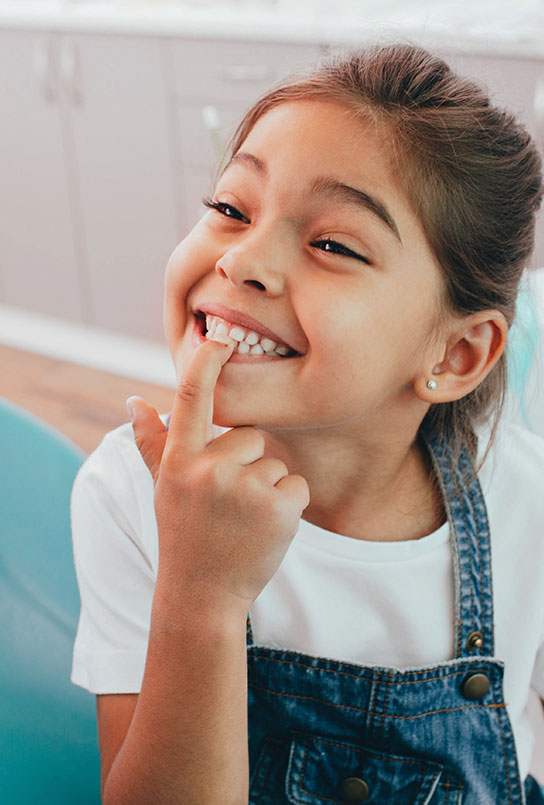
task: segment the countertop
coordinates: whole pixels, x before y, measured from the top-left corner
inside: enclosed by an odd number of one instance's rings
[[[7,29],[124,34],[257,41],[311,43],[322,45],[362,44],[368,41],[402,39],[434,47],[439,46],[459,53],[509,56],[515,58],[544,58],[544,0],[520,0],[515,4],[501,0],[452,0],[433,3],[415,0],[408,5],[390,0],[289,0],[151,0],[119,0],[111,2],[60,1],[0,0],[0,28]]]

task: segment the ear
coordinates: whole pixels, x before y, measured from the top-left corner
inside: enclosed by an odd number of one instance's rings
[[[487,310],[468,316],[451,332],[438,363],[433,362],[428,365],[426,372],[421,374],[414,382],[414,389],[420,398],[428,403],[449,402],[464,397],[479,385],[489,373],[504,351],[507,342],[508,324],[503,314],[495,310]],[[427,384],[430,379],[436,383],[436,389],[429,389]]]

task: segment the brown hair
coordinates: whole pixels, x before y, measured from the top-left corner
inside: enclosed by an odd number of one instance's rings
[[[228,158],[238,151],[257,120],[274,106],[290,100],[325,99],[341,102],[356,115],[386,130],[391,150],[391,158],[402,190],[422,224],[427,240],[443,272],[443,291],[437,323],[448,314],[462,315],[489,309],[501,310],[510,326],[514,321],[516,300],[520,279],[534,246],[535,215],[543,194],[540,156],[526,129],[508,112],[492,105],[486,93],[472,82],[456,75],[444,61],[417,46],[401,44],[370,47],[326,62],[287,80],[260,98],[246,114],[229,143]],[[483,464],[496,433],[505,400],[507,385],[507,364],[505,352],[480,385],[460,400],[431,405],[421,424],[419,433],[440,434],[449,430],[457,457],[464,440],[475,458],[478,446],[473,427],[495,416]]]

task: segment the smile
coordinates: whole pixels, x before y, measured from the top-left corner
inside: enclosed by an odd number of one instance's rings
[[[209,338],[216,334],[227,335],[237,343],[232,354],[276,357],[280,358],[293,356],[298,354],[288,346],[280,342],[276,342],[265,336],[219,317],[207,314],[205,318],[201,315],[203,337]]]

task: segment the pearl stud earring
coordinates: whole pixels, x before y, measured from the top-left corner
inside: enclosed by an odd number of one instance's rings
[[[437,385],[435,381],[433,380],[429,380],[427,384],[427,387],[432,390],[435,390],[437,387]]]

